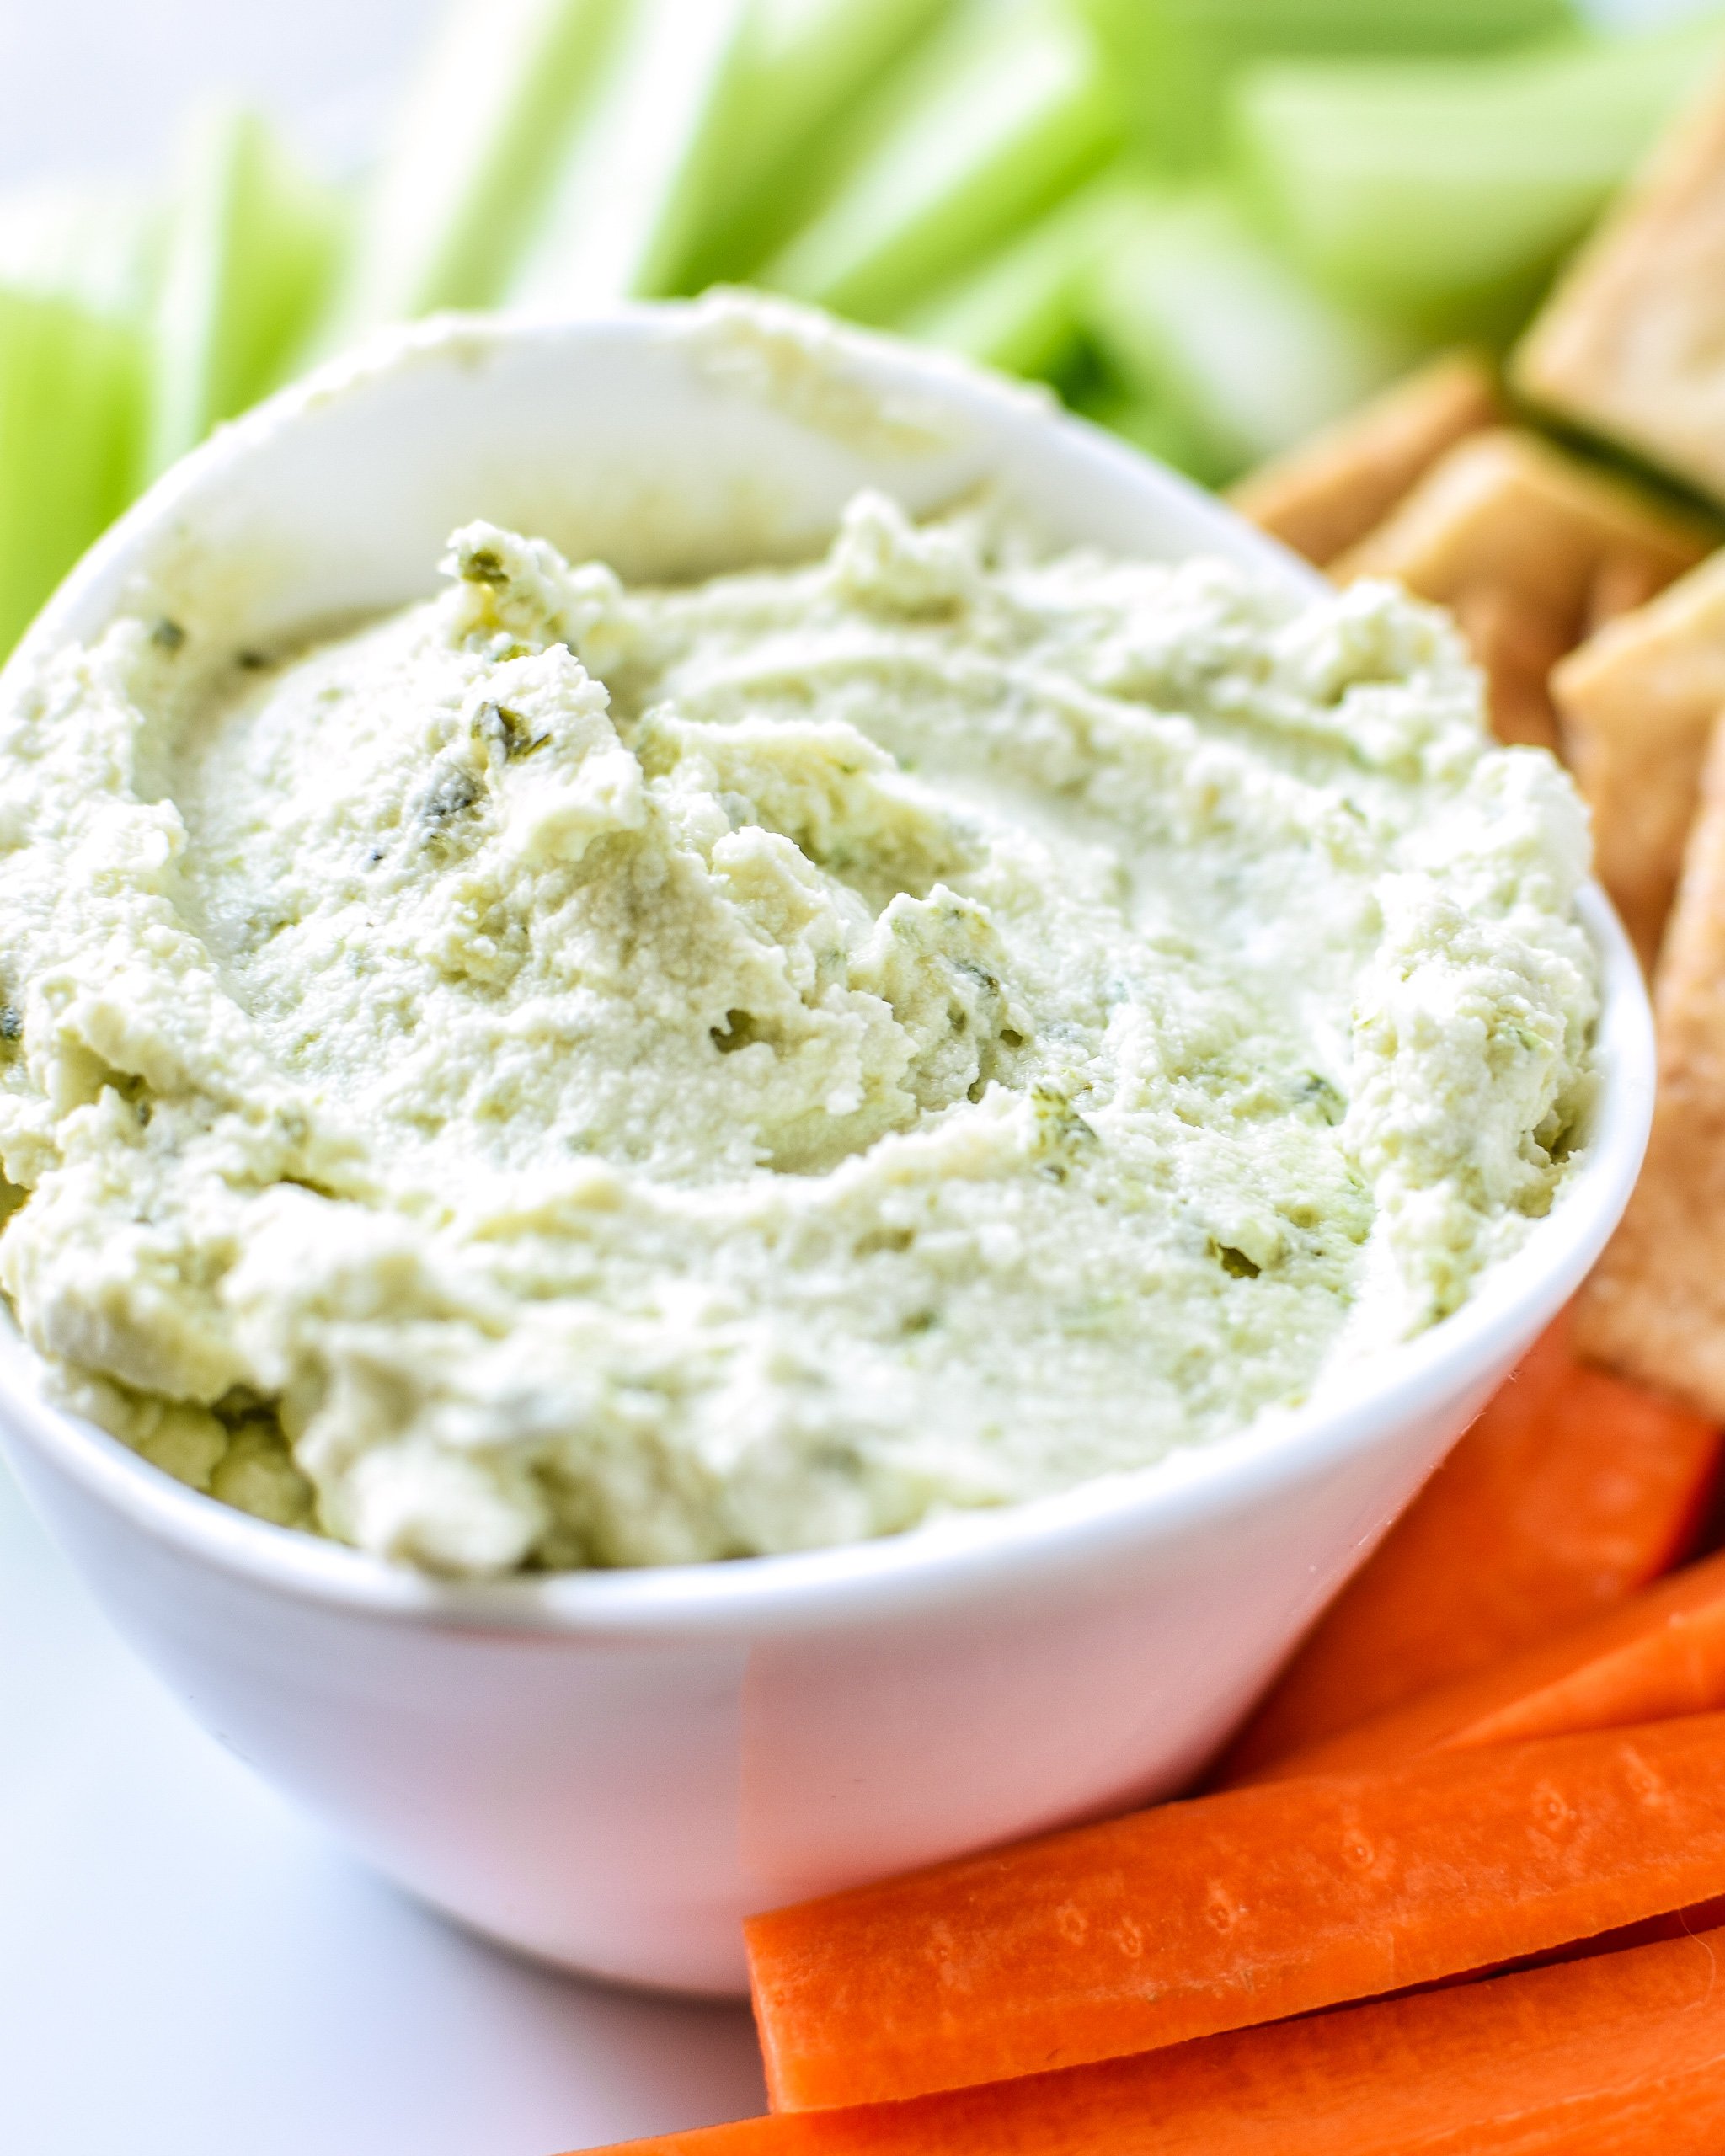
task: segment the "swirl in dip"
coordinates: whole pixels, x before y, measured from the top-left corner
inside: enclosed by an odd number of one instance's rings
[[[0,727],[0,1284],[62,1397],[192,1484],[257,1513],[449,1572],[681,1561],[837,1544],[1139,1466],[1310,1399],[1363,1357],[1443,1317],[1558,1196],[1589,1091],[1596,967],[1573,908],[1588,848],[1578,798],[1548,755],[1489,741],[1477,679],[1444,620],[1381,586],[1294,602],[1220,566],[1033,556],[974,515],[919,527],[867,494],[819,563],[647,590],[490,526],[456,534],[441,597],[287,654],[239,653],[144,617],[13,679]]]

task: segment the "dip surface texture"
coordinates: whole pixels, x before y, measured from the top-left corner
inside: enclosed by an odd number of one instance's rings
[[[449,1572],[688,1561],[846,1542],[1142,1465],[1307,1399],[1357,1359],[1440,1318],[1554,1201],[1589,1092],[1596,968],[1572,907],[1588,848],[1577,798],[1549,757],[1489,743],[1476,678],[1439,616],[1370,585],[1299,605],[1217,565],[1024,558],[964,519],[921,527],[865,495],[821,563],[649,591],[488,526],[456,534],[441,598],[286,654],[243,654],[143,618],[16,680],[0,723],[0,1284],[64,1398],[189,1481],[259,1513]]]

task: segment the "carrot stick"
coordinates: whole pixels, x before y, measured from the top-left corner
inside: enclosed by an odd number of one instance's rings
[[[1599,1617],[1481,1673],[1461,1678],[1318,1744],[1237,1777],[1234,1785],[1280,1780],[1300,1775],[1363,1772],[1392,1767],[1430,1751],[1525,1741],[1725,1709],[1725,1551],[1664,1580]]]
[[[1433,1753],[1388,1774],[1300,1779],[1170,1805],[758,1917],[745,1927],[769,2090],[776,2110],[873,2103],[1118,2057],[1481,1969],[1725,1892],[1725,1714],[1520,1745]]]
[[[772,2117],[633,2143],[611,2156],[1408,2156],[1491,2151],[1530,2156],[1714,2156],[1725,2143],[1725,1983],[1717,1980],[1725,1940],[1701,1936],[1194,2041],[1147,2055],[885,2106]]]
[[[1530,1969],[1589,1959],[1660,1941],[1676,1940],[1721,1931],[1725,1925],[1725,1896],[1715,1896],[1706,1901],[1622,1925],[1551,1949],[1418,1988],[1422,1991],[1450,1988]],[[1725,1932],[1713,1944],[1725,1948]]]
[[[1644,1585],[1677,1561],[1692,1541],[1720,1463],[1722,1433],[1702,1419],[1574,1358],[1567,1312],[1551,1326],[1318,1625],[1225,1758],[1220,1778],[1231,1781],[1568,1627]]]

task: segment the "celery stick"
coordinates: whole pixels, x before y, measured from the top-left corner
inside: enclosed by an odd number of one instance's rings
[[[1146,191],[1114,228],[1108,249],[1091,278],[1084,310],[1087,326],[1109,363],[1137,398],[1194,446],[1187,460],[1206,478],[1220,480],[1305,435],[1357,403],[1406,366],[1415,353],[1408,339],[1351,314],[1316,291],[1254,232],[1225,195],[1210,191],[1158,195]]]
[[[125,506],[137,484],[143,382],[143,343],[138,319],[150,275],[146,221],[134,204],[99,190],[49,190],[0,201],[0,653],[9,648],[66,570]]]
[[[922,302],[889,325],[911,337],[960,353],[977,361],[1020,375],[1052,378],[1072,360],[1081,337],[1078,304],[1087,280],[1122,211],[1123,191],[1118,181],[1105,177],[1086,185],[969,273],[939,287]]]
[[[1504,48],[1573,29],[1577,18],[1569,0],[1082,0],[1128,92],[1139,147],[1158,164],[1171,169],[1192,169],[1215,162],[1220,152],[1225,93],[1232,75],[1247,63],[1274,56],[1468,53]]]
[[[1361,302],[1446,327],[1488,304],[1493,293],[1530,289],[1587,226],[1725,46],[1725,26],[1717,17],[1644,36],[1580,43],[1489,61],[1416,63],[1274,63],[1247,74],[1238,86],[1235,129],[1242,171],[1289,250],[1315,276]]]
[[[737,96],[713,164],[711,186],[686,271],[688,290],[745,273],[797,228],[811,173],[822,165],[824,147],[833,132],[884,75],[953,12],[957,0],[757,0],[750,20]]]
[[[617,31],[624,0],[454,0],[407,99],[362,207],[352,261],[323,344],[331,344],[380,322],[414,317],[437,308],[488,306],[501,294],[545,204],[571,130]]]
[[[0,651],[9,648],[64,573],[123,508],[131,491],[136,466],[141,367],[136,334],[68,300],[0,285]]]
[[[739,88],[751,0],[637,0],[568,151],[545,219],[511,287],[511,298],[531,306],[589,308],[631,296],[658,296],[678,290]]]
[[[1035,0],[1011,7],[974,6],[898,89],[896,109],[873,124],[865,147],[824,208],[761,273],[766,284],[867,320],[885,321],[904,311],[1077,183],[1114,149],[1119,131],[1117,106],[1096,41],[1073,17]]]
[[[151,472],[160,470],[201,440],[213,424],[243,410],[275,385],[328,289],[342,231],[340,198],[299,165],[263,115],[242,107],[219,106],[205,112],[188,133],[165,236],[160,286],[152,322],[147,461]]]

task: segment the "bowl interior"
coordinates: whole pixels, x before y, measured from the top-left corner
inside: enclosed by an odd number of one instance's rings
[[[549,537],[573,558],[602,555],[628,576],[669,579],[810,553],[825,541],[852,493],[874,484],[922,513],[986,486],[1052,547],[1086,543],[1158,558],[1219,554],[1300,593],[1322,588],[1315,573],[1198,488],[1030,392],[946,360],[782,308],[725,300],[629,310],[587,322],[450,318],[391,333],[223,432],[160,483],[72,574],[19,649],[13,668],[99,630],[119,607],[159,607],[192,632],[243,641],[400,604],[431,590],[449,531],[480,515]],[[1651,1023],[1638,968],[1602,895],[1590,890],[1583,910],[1603,962],[1606,993],[1595,1125],[1554,1212],[1455,1316],[1364,1371],[1347,1394],[1104,1483],[855,1548],[713,1565],[451,1589],[350,1550],[269,1527],[177,1485],[111,1438],[43,1405],[16,1331],[0,1325],[0,1403],[22,1435],[149,1529],[221,1564],[271,1572],[285,1588],[456,1622],[552,1625],[748,1621],[907,1590],[944,1593],[969,1567],[1081,1561],[1086,1540],[1139,1532],[1147,1509],[1177,1524],[1263,1498],[1321,1454],[1341,1460],[1433,1392],[1501,1365],[1578,1284],[1626,1202],[1646,1139],[1653,1095]]]

